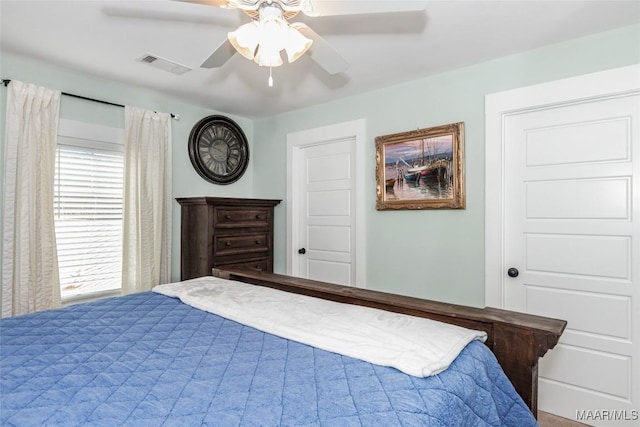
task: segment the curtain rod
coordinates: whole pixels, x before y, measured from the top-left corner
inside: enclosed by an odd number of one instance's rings
[[[79,95],[63,92],[61,92],[62,95],[90,101],[113,106],[125,108],[125,105],[110,102],[102,100],[87,97]],[[170,112],[170,116],[176,120],[180,121],[180,116]],[[11,81],[11,79],[3,79],[2,84],[6,87]]]

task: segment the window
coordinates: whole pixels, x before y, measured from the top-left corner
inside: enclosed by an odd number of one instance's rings
[[[121,285],[123,190],[124,147],[122,129],[65,120],[61,120],[56,155],[54,202],[55,225],[62,300],[71,299],[98,293],[120,291]]]

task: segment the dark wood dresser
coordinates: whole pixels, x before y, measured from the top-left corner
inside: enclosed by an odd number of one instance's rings
[[[212,268],[224,268],[225,266],[239,268],[250,268],[273,273],[273,238],[274,208],[281,200],[207,197],[198,197],[194,198],[176,198],[177,202],[181,205],[181,281],[212,274]]]

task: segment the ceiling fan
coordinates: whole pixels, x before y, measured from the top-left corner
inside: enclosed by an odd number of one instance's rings
[[[302,22],[288,22],[300,13],[309,17],[416,11],[425,10],[427,0],[175,0],[184,2],[195,3],[229,9],[240,9],[251,18],[250,22],[229,33],[227,39],[201,64],[203,68],[219,68],[237,52],[261,66],[276,67],[282,65],[281,51],[285,50],[288,62],[293,62],[305,53],[329,73],[334,74],[344,72],[348,67],[347,61],[324,39]]]

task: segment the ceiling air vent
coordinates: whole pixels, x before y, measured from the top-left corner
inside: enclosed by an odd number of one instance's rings
[[[191,68],[181,64],[160,57],[152,54],[146,53],[141,57],[136,60],[139,62],[144,63],[156,68],[178,75],[181,75],[191,70]]]

